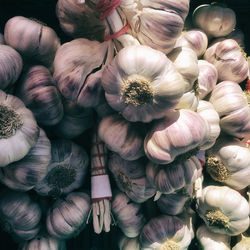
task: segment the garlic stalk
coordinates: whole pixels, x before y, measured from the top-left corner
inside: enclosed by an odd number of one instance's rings
[[[91,195],[92,203],[93,225],[95,233],[99,234],[103,231],[108,232],[110,231],[111,217],[111,207],[110,200],[112,196],[111,188],[108,174],[106,168],[107,168],[106,164],[107,164],[108,151],[103,141],[102,142],[98,135],[96,131],[93,136],[92,142],[91,155]]]

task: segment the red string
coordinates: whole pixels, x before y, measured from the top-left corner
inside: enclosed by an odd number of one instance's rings
[[[108,16],[121,4],[122,0],[112,0],[109,2],[108,2],[105,0],[100,0],[98,4],[96,4],[97,9],[101,12],[100,20],[102,20],[106,18]]]
[[[104,37],[104,41],[107,41],[111,39],[114,39],[125,33],[130,27],[130,25],[128,24],[125,26],[119,31],[113,34],[109,34]]]
[[[245,86],[247,91],[250,91],[250,79],[248,79],[246,85]]]

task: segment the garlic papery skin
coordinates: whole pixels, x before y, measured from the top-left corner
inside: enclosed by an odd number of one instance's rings
[[[249,226],[249,205],[247,200],[237,191],[233,189],[226,186],[218,186],[210,185],[203,188],[201,197],[197,201],[197,208],[196,210],[201,218],[203,219],[209,229],[210,230],[215,233],[230,235],[237,235],[247,230]]]
[[[18,98],[12,95],[7,95],[4,91],[0,90],[0,167],[4,167],[13,162],[22,159],[36,143],[39,136],[39,128],[33,114],[30,110],[26,108],[23,102]]]
[[[27,191],[31,189],[46,176],[51,158],[51,146],[50,141],[47,137],[43,129],[40,128],[40,132],[39,137],[36,143],[30,150],[26,156],[20,160],[12,163],[5,167],[0,169],[0,181],[7,186],[12,189],[19,191]]]
[[[23,250],[66,250],[66,242],[50,236],[46,234],[47,235],[38,235],[34,238],[28,241],[21,243],[20,244],[18,249]]]
[[[54,72],[53,77],[61,93],[65,98],[70,100],[83,107],[93,107],[98,105],[102,92],[101,77],[104,64],[109,62],[113,56],[114,50],[111,41],[101,43],[97,41],[93,41],[83,38],[79,38],[63,44],[58,50],[55,56],[54,64]]]
[[[250,245],[250,237],[246,235],[242,234],[241,234],[237,236],[237,241],[236,246],[235,244],[232,248],[232,250],[248,250]]]
[[[1,193],[0,202],[0,217],[2,229],[20,240],[29,240],[35,237],[38,233],[40,229],[40,221],[42,213],[40,208],[38,204],[33,201],[27,193],[23,192],[19,192],[8,189],[4,189]]]
[[[108,163],[108,167],[112,174],[119,189],[123,192],[133,201],[137,203],[141,203],[147,200],[153,196],[156,192],[155,187],[153,187],[147,179],[145,166],[146,166],[148,160],[144,157],[137,159],[139,160],[129,161],[123,159],[117,154],[114,153],[110,155]]]
[[[220,117],[220,126],[222,131],[230,135],[240,138],[244,137],[250,133],[250,108],[247,102],[247,99],[244,94],[240,86],[234,82],[230,81],[224,81],[217,84],[213,90],[209,99],[209,100],[213,105]]]
[[[193,89],[193,90],[187,92],[183,94],[183,95],[180,99],[178,103],[178,104],[175,109],[189,109],[195,111],[197,110],[198,104],[199,102],[199,98],[197,90]],[[193,84],[196,85],[196,84],[197,83]],[[195,89],[195,86],[194,87]]]
[[[100,138],[106,145],[108,149],[119,154],[123,159],[128,160],[134,160],[138,159],[144,155],[144,149],[143,144],[146,131],[144,124],[132,123],[128,121],[118,114],[114,114],[105,117],[101,120],[98,126],[98,134]]]
[[[122,235],[119,240],[118,243],[119,250],[141,250],[139,242],[139,238],[138,237],[130,238],[124,235]]]
[[[62,139],[55,139],[51,141],[51,152],[52,158],[50,163],[48,167],[48,171],[44,179],[37,184],[34,189],[39,195],[48,196],[53,196],[57,197],[62,194],[66,194],[80,187],[83,183],[85,177],[87,173],[87,169],[89,162],[89,157],[85,149],[77,144],[70,140]]]
[[[199,59],[205,52],[207,48],[208,44],[208,40],[207,35],[201,30],[197,29],[193,29],[191,30],[183,31],[176,41],[175,45],[175,49],[177,47],[187,47],[193,50],[196,54]]]
[[[23,61],[21,56],[16,50],[9,46],[8,45],[4,45],[0,43],[0,89],[4,90],[14,85],[21,73],[23,66]]]
[[[207,141],[203,144],[200,145],[200,149],[205,150],[210,148],[215,144],[216,140],[219,136],[221,131],[220,126],[220,119],[219,115],[215,109],[212,103],[208,102],[209,101],[200,100],[197,109],[197,113],[206,120],[207,120],[210,127],[210,132],[208,135]]]
[[[36,65],[30,67],[27,71],[23,73],[21,78],[17,89],[16,94],[25,104],[27,108],[31,110],[36,118],[37,122],[42,125],[49,126],[55,125],[62,119],[63,115],[63,107],[61,95],[54,82],[51,74],[49,70],[44,66],[40,65]]]
[[[228,8],[225,6],[220,5],[216,3],[211,3],[213,4],[204,4],[197,7],[193,12],[192,17],[194,25],[202,30],[206,33],[209,38],[214,37],[219,37],[228,35],[229,33],[233,31],[236,25],[236,15],[234,11],[230,8]]]
[[[230,247],[231,237],[228,235],[224,234],[220,234],[212,232],[206,225],[202,224],[203,225],[200,225],[196,231],[196,236],[200,246],[205,250],[229,250],[232,248]]]
[[[33,20],[22,16],[16,16],[9,19],[6,23],[4,29],[4,38],[6,43],[18,51],[22,55],[30,59],[39,61],[46,66],[50,68],[52,65],[56,51],[61,45],[60,41],[57,35],[53,29],[45,25],[38,21]]]
[[[233,81],[239,83],[246,79],[249,73],[248,64],[246,59],[242,52],[242,50],[239,45],[235,40],[231,39],[225,39],[225,40],[214,43],[216,44],[211,44],[206,51],[204,55],[203,59],[213,64],[216,68],[218,72],[218,81]]]
[[[241,190],[245,188],[250,185],[250,151],[248,147],[242,142],[232,137],[227,136],[225,137],[220,137],[216,142],[214,146],[207,151],[206,162],[206,170],[214,180],[221,182],[227,185],[236,190]]]
[[[153,49],[147,46],[140,45],[136,46],[128,46],[119,51],[113,60],[104,68],[102,76],[102,85],[105,91],[105,96],[109,105],[115,110],[121,113],[124,118],[132,122],[148,122],[163,117],[169,110],[174,108],[185,91],[190,86],[186,86],[186,82],[170,60],[161,52]]]
[[[218,72],[215,66],[211,63],[205,60],[198,60],[199,73],[198,78],[198,86],[199,98],[202,99],[206,98],[208,94],[212,91],[216,84],[218,80]]]
[[[69,239],[77,235],[85,228],[88,217],[91,207],[91,202],[90,197],[87,193],[83,192],[70,192],[65,198],[61,199],[57,199],[50,209],[48,211],[46,221],[47,229],[49,234],[54,237],[61,240]]]
[[[127,1],[121,1],[120,8],[124,13],[131,28],[131,32],[133,36],[137,38],[142,45],[146,45],[158,50],[162,51],[164,53],[168,53],[172,50],[177,39],[181,33],[186,18],[189,10],[189,0],[184,0],[176,2],[172,1]]]
[[[121,230],[127,237],[132,238],[139,236],[140,232],[146,221],[146,220],[142,212],[142,208],[141,204],[131,201],[126,194],[123,193],[118,191],[114,195],[111,204],[112,212],[116,220],[116,222],[118,226]]]
[[[177,156],[185,153],[198,147],[206,141],[210,132],[210,128],[208,122],[202,118],[199,114],[191,110],[187,109],[181,109],[181,110],[170,113],[162,119],[154,122],[153,126],[149,129],[147,134],[144,140],[144,150],[147,157],[153,162],[159,164],[168,164],[174,161]]]
[[[141,248],[152,249],[170,249],[183,250],[187,250],[191,242],[191,233],[189,229],[184,220],[175,216],[164,215],[160,215],[149,220],[142,230],[139,239]]]

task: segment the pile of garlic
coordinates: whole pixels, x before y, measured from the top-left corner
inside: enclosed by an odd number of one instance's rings
[[[250,201],[249,197],[250,179],[250,64],[244,49],[244,35],[238,27],[234,10],[219,3],[205,3],[191,11],[190,0],[173,1],[117,0],[57,0],[54,13],[62,30],[72,39],[63,43],[55,31],[43,22],[22,16],[14,16],[6,22],[0,42],[0,225],[22,249],[71,249],[70,240],[84,233],[87,227],[96,234],[107,233],[115,227],[119,228],[119,238],[113,239],[117,248],[121,250],[171,249],[182,250],[200,247],[204,249],[247,249],[250,235]]]

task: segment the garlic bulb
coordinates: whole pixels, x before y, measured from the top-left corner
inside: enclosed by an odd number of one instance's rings
[[[18,52],[10,46],[1,44],[1,41],[0,44],[0,89],[4,90],[12,86],[16,82],[20,75],[23,67],[23,62],[22,58]]]
[[[240,86],[234,82],[230,81],[225,81],[218,83],[215,87],[212,92],[209,100],[213,105],[220,117],[220,126],[222,131],[230,135],[240,138],[242,138],[247,135],[250,131],[250,108],[248,105],[247,100]]]
[[[141,232],[139,240],[140,240],[140,247],[154,250],[152,249],[174,249],[187,250],[191,242],[191,233],[186,224],[183,220],[175,216],[161,215],[148,220],[149,221],[143,228]]]
[[[184,22],[187,16],[189,9],[189,0],[184,0],[176,2],[171,0],[161,1],[157,0],[149,1],[135,1],[127,0],[121,2],[120,7],[123,13],[124,12],[130,26],[132,35],[138,39],[141,44],[146,45],[158,50],[162,51],[164,53],[168,53],[173,49],[175,42],[181,33],[184,26]]]
[[[79,188],[82,184],[87,172],[87,168],[89,163],[89,157],[85,149],[81,147],[75,143],[69,140],[63,139],[55,139],[51,141],[51,152],[52,158],[50,163],[48,167],[48,171],[45,178],[36,185],[34,189],[38,194],[43,195],[59,196],[60,195],[69,193],[75,189]]]
[[[73,192],[69,194],[63,199],[57,199],[48,212],[46,220],[47,228],[49,234],[54,237],[61,240],[66,239],[72,238],[72,237],[77,235],[82,230],[83,230],[86,225],[87,219],[90,211],[91,205],[90,197],[87,193],[83,192]]]
[[[7,186],[12,189],[23,191],[27,191],[31,189],[46,176],[48,168],[51,158],[51,144],[44,131],[40,127],[40,132],[39,137],[36,143],[30,150],[26,156],[20,160],[12,163],[5,167],[0,169],[0,181]]]
[[[37,236],[29,241],[25,241],[25,242],[20,244],[19,249],[22,250],[66,250],[66,242],[50,236],[48,235],[37,235]]]
[[[126,120],[118,114],[114,114],[104,117],[100,122],[98,128],[98,134],[101,140],[106,144],[107,148],[114,152],[118,153],[123,159],[128,160],[134,160],[138,159],[144,155],[143,143],[146,132],[145,128],[144,128],[143,124],[139,124],[131,123]]]
[[[116,222],[118,226],[121,230],[127,237],[132,238],[137,237],[140,233],[140,232],[146,221],[146,220],[141,210],[142,209],[141,204],[136,203],[131,201],[126,194],[125,194],[121,192],[116,192],[111,203],[112,209],[113,214],[116,220]]]
[[[40,221],[42,213],[40,208],[38,204],[33,201],[27,193],[14,191],[9,189],[5,189],[7,190],[2,190],[0,198],[0,218],[2,229],[7,232],[11,234],[15,237],[22,240],[28,240],[34,238],[38,233],[40,229]]]
[[[33,114],[30,110],[26,108],[23,102],[18,98],[12,95],[8,95],[3,91],[0,90],[0,167],[4,167],[13,162],[22,159],[36,143],[39,135],[39,128]]]
[[[230,235],[237,235],[247,230],[249,226],[249,205],[247,201],[240,193],[233,189],[226,186],[218,186],[210,185],[205,187],[202,191],[202,195],[197,201],[197,211],[199,215],[204,221],[209,229],[210,230],[215,233]]]
[[[196,29],[192,29],[187,31],[182,32],[181,36],[178,37],[175,44],[175,48],[178,47],[187,47],[191,49],[196,53],[197,57],[201,57],[205,52],[207,48],[208,44],[208,40],[207,36],[202,30]]]
[[[113,46],[111,42],[105,42],[101,43],[97,41],[93,41],[83,38],[79,38],[63,44],[58,50],[55,56],[54,65],[54,72],[53,77],[61,93],[65,98],[70,100],[83,107],[92,107],[98,104],[102,92],[101,77],[104,64],[109,62],[113,56],[114,50]]]
[[[124,235],[121,235],[123,236],[119,239],[118,244],[119,250],[141,250],[138,237],[132,238],[130,238]]]
[[[133,201],[137,203],[141,203],[145,201],[154,195],[156,190],[149,182],[146,177],[146,173],[145,166],[148,160],[143,157],[137,160],[131,161],[127,161],[123,159],[117,154],[113,153],[110,157],[108,162],[108,166],[114,177],[116,183],[119,189],[123,192]]]
[[[250,185],[250,151],[244,143],[236,139],[227,136],[219,138],[214,146],[207,151],[206,170],[214,180],[221,182],[229,186],[234,189],[239,190],[243,189]]]
[[[215,233],[209,230],[209,228],[205,225],[204,224],[199,226],[196,232],[196,236],[200,246],[205,250],[229,250],[231,249],[230,246],[231,237],[230,236],[225,234],[221,234]]]
[[[199,98],[202,99],[203,99],[212,91],[216,84],[218,79],[218,72],[215,66],[211,63],[205,60],[198,60],[199,73],[198,78],[198,84]]]
[[[212,37],[218,37],[225,36],[232,32],[236,25],[236,15],[233,9],[221,5],[217,3],[213,3],[211,4],[204,4],[197,7],[193,12],[192,16],[194,25],[201,29],[202,30],[207,34],[209,38]]]
[[[110,107],[106,100],[104,92],[101,96],[100,100],[98,105],[94,107],[94,109],[96,112],[98,117],[101,119],[112,114],[115,114],[116,112],[115,110]]]
[[[16,16],[9,19],[6,23],[4,29],[4,38],[6,43],[17,50],[20,54],[30,59],[39,61],[46,66],[51,68],[54,58],[55,54],[57,50],[60,46],[60,41],[57,35],[53,29],[42,23],[22,16]]]
[[[16,92],[16,94],[25,104],[33,113],[36,119],[39,124],[49,126],[57,124],[62,118],[63,114],[63,107],[62,103],[61,96],[54,82],[50,72],[47,68],[41,65],[36,65],[30,67],[22,76]]]
[[[97,9],[95,5],[90,1],[68,0],[58,0],[56,6],[56,14],[59,21],[60,26],[64,32],[71,36],[75,38],[83,37],[92,40],[97,40],[101,42],[104,38],[105,28],[104,22],[100,20],[100,14]]]
[[[250,237],[248,236],[243,235],[245,234],[240,234],[239,236],[238,234],[236,246],[235,244],[232,248],[232,250],[249,250],[250,242]]]
[[[75,103],[69,100],[63,99],[63,106],[64,114],[62,118],[59,123],[57,123],[53,130],[56,135],[63,138],[70,139],[74,138],[80,135],[85,131],[93,126],[94,122],[94,113],[92,108],[86,108],[82,107]]]
[[[219,115],[215,109],[212,103],[208,102],[209,101],[200,100],[197,109],[197,113],[206,120],[207,120],[210,127],[210,132],[208,136],[208,140],[203,144],[199,145],[201,149],[205,150],[212,147],[215,143],[217,138],[219,137],[221,129],[220,128],[220,119]]]
[[[192,185],[199,176],[199,170],[201,169],[201,165],[199,159],[194,155],[190,155],[186,158],[181,156],[174,161],[170,164],[162,165],[158,165],[154,163],[149,161],[146,167],[146,171],[147,179],[155,186],[156,190],[166,194],[170,194],[175,192],[189,185]]]
[[[190,82],[184,80],[171,61],[161,52],[153,49],[147,46],[137,45],[139,46],[128,46],[119,51],[115,57],[104,69],[102,76],[102,85],[105,91],[105,96],[109,105],[115,110],[121,113],[123,117],[129,121],[136,122],[136,121],[147,122],[163,117],[168,111],[176,106],[180,98],[186,90],[190,89]]]
[[[144,150],[147,157],[153,162],[159,164],[167,164],[173,162],[177,156],[185,153],[198,147],[206,141],[210,132],[210,128],[208,122],[202,118],[199,114],[191,110],[186,109],[182,109],[175,112],[170,113],[163,119],[155,121],[151,129],[149,129],[144,141]]]
[[[239,45],[235,40],[231,39],[227,39],[220,41],[210,45],[206,51],[203,58],[214,65],[218,72],[218,78],[221,82],[226,80],[233,81],[239,83],[246,79],[249,73],[247,61]]]

